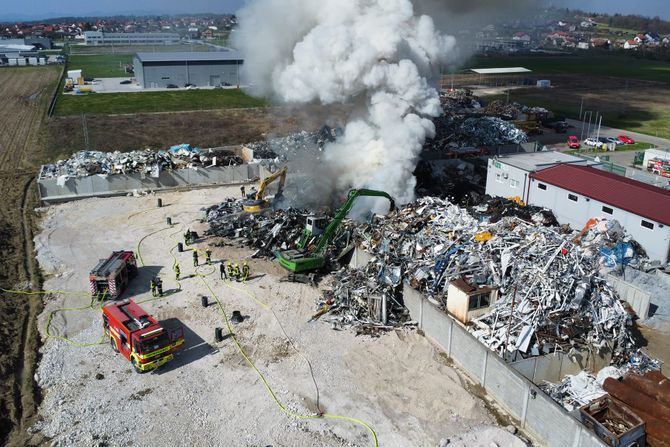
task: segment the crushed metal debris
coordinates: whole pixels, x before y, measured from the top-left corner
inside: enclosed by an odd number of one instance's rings
[[[211,149],[205,150],[193,147],[187,144],[182,144],[171,147],[168,151],[158,151],[148,150],[125,152],[119,152],[81,151],[73,154],[71,158],[64,160],[60,160],[53,164],[44,165],[39,178],[76,177],[83,177],[95,175],[142,173],[154,177],[158,177],[161,171],[185,168],[239,165],[243,163],[242,158],[228,151]]]

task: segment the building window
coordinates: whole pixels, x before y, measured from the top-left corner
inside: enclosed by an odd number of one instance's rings
[[[613,213],[613,209],[609,207],[605,206],[602,206],[602,212],[612,215]]]
[[[500,183],[504,183],[503,182],[502,174],[501,173],[497,173],[496,176],[496,181]]]
[[[546,190],[547,189],[547,185],[546,184],[538,183],[538,188],[542,190]]]
[[[490,302],[489,299],[489,294],[488,292],[484,294],[475,295],[469,296],[469,301],[468,310],[473,311],[471,310],[476,310],[481,308],[488,307]]]
[[[576,195],[572,194],[568,194],[568,199],[572,201],[576,202],[578,201],[578,197]]]
[[[510,183],[510,187],[513,188],[514,188],[518,187],[519,183],[519,181],[517,180],[511,180]]]
[[[168,80],[171,78],[169,77],[161,77],[162,80]]]
[[[654,228],[654,224],[650,222],[643,220],[641,222],[641,226],[646,228],[649,229],[653,230]]]

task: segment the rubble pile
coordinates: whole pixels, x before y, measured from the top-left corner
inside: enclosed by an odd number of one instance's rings
[[[403,278],[439,306],[446,307],[447,289],[452,280],[462,278],[477,286],[487,286],[498,289],[499,298],[486,315],[475,319],[471,331],[483,343],[503,357],[510,358],[533,356],[558,350],[569,351],[573,349],[612,350],[615,362],[625,362],[634,345],[630,332],[631,319],[614,291],[597,273],[601,259],[598,254],[601,249],[618,241],[604,237],[595,238],[583,247],[572,243],[573,234],[562,233],[560,228],[541,225],[548,223],[546,213],[537,212],[529,223],[517,217],[505,217],[493,223],[484,216],[486,210],[479,208],[479,220],[463,209],[443,200],[425,197],[369,227],[368,233],[361,235],[361,246],[371,253],[381,269],[400,269]]]
[[[482,107],[478,97],[473,94],[471,90],[467,89],[454,89],[447,92],[440,93],[440,98],[441,104],[444,110],[455,111],[463,111],[478,110]]]
[[[660,362],[650,357],[640,350],[636,350],[630,357],[629,361],[619,367],[609,366],[602,368],[595,376],[583,370],[576,375],[568,375],[561,381],[557,383],[545,382],[538,386],[555,401],[560,404],[569,411],[576,409],[608,393],[603,389],[603,385],[608,378],[619,380],[624,377],[629,377],[633,375],[639,375],[660,371]]]
[[[120,152],[81,151],[73,154],[71,158],[64,160],[60,160],[53,164],[43,165],[40,178],[73,177],[83,177],[95,175],[142,173],[156,177],[163,171],[189,167],[203,167],[237,165],[242,164],[243,160],[238,156],[226,151],[218,151],[211,149],[204,151],[186,144],[174,146],[167,151],[155,151],[147,149],[142,151]]]
[[[352,326],[357,335],[368,335],[377,336],[383,332],[408,323],[410,318],[409,314],[401,302],[400,294],[402,287],[400,267],[387,267],[374,261],[367,264],[365,268],[359,269],[342,269],[334,273],[332,289],[324,291],[323,295],[317,299],[317,312],[312,319],[321,319],[331,323],[333,328]]]
[[[209,228],[204,234],[230,239],[241,245],[257,249],[252,257],[273,257],[273,250],[294,248],[304,230],[305,216],[309,212],[292,208],[271,210],[257,215],[242,212],[242,201],[238,199],[229,199],[221,204],[210,207],[205,210],[205,219],[209,224]]]
[[[520,144],[527,141],[527,135],[511,123],[495,117],[458,115],[445,114],[433,120],[436,128],[436,134],[434,138],[426,141],[425,150],[444,150],[449,147],[470,147],[493,146],[512,144]]]
[[[516,102],[508,103],[501,100],[493,100],[482,109],[482,113],[489,116],[499,117],[508,120],[512,120],[521,119],[521,115],[532,115],[536,117],[552,117],[553,115],[548,109],[541,107],[531,107]]]
[[[327,143],[335,141],[336,137],[342,134],[342,129],[338,128],[334,128],[324,125],[319,131],[313,132],[303,131],[284,136],[247,144],[246,146],[254,152],[254,158],[259,160],[266,159],[274,160],[276,163],[283,164],[288,161],[306,157],[312,159],[319,160],[324,147]]]

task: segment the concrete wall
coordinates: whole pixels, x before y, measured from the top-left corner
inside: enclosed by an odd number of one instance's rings
[[[427,336],[434,340],[468,375],[472,379],[486,389],[487,393],[505,410],[518,421],[519,426],[534,437],[543,445],[550,447],[588,447],[605,445],[597,436],[588,430],[565,410],[542,392],[538,387],[477,340],[452,318],[431,304],[417,291],[405,283],[404,290],[404,301],[412,317]]]
[[[561,352],[555,352],[551,354],[536,357],[532,357],[511,363],[509,365],[526,378],[536,384],[540,384],[544,382],[559,382],[568,375],[574,375],[583,370],[589,371],[594,374],[610,364],[611,360],[611,353],[607,352],[602,355],[597,355],[587,351],[578,352],[571,356]]]
[[[605,279],[613,286],[615,291],[619,294],[620,298],[626,301],[636,313],[639,319],[643,321],[648,318],[651,298],[651,294],[637,287],[614,275],[608,274]]]
[[[670,252],[670,226],[666,226],[613,206],[582,195],[570,192],[562,188],[533,179],[531,179],[528,201],[529,204],[548,208],[552,210],[559,223],[568,224],[574,229],[580,230],[591,217],[604,217],[617,220],[645,250],[650,259],[667,263]],[[653,223],[653,230],[642,226],[642,221]],[[569,195],[576,196],[576,201],[570,199]],[[546,189],[540,189],[541,184]]]
[[[213,167],[196,169],[192,168],[160,172],[159,178],[153,178],[149,176],[135,173],[131,174],[95,175],[77,178],[68,178],[63,186],[59,186],[57,178],[38,179],[39,192],[42,202],[46,204],[61,202],[83,198],[125,194],[138,190],[156,190],[184,186],[206,185],[240,183],[259,177],[260,167],[256,164],[244,164],[237,166]]]

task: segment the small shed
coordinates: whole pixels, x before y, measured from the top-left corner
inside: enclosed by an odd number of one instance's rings
[[[461,322],[465,324],[476,318],[489,312],[490,306],[496,302],[498,297],[498,289],[490,286],[481,286],[472,284],[463,278],[459,278],[450,282],[448,289],[447,302],[447,311]]]

